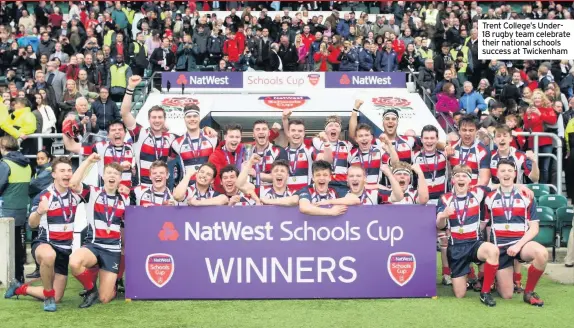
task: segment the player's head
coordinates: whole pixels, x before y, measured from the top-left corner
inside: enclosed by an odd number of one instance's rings
[[[349,167],[348,172],[347,179],[347,183],[352,193],[357,193],[362,192],[366,181],[366,173],[363,167],[359,165],[353,165]]]
[[[52,176],[54,180],[54,183],[62,188],[68,188],[70,180],[73,174],[72,165],[71,159],[69,157],[65,157],[61,156],[63,157],[58,157],[53,160],[51,166],[52,172]]]
[[[319,160],[314,162],[312,166],[313,179],[316,189],[323,192],[327,191],[329,182],[331,181],[332,167],[330,163],[323,160]]]
[[[226,194],[231,195],[237,192],[236,182],[238,175],[239,177],[239,172],[237,168],[233,165],[228,165],[221,169],[219,174],[220,176],[221,182]]]
[[[110,142],[113,146],[121,146],[124,144],[124,140],[126,135],[126,127],[124,123],[122,121],[118,120],[114,120],[108,125],[107,130],[108,134],[108,138]]]
[[[356,132],[356,141],[358,144],[360,150],[364,152],[369,150],[370,149],[372,145],[373,137],[372,129],[370,125],[364,123],[360,123],[357,127]]]
[[[494,141],[498,148],[498,150],[507,150],[510,146],[510,144],[512,141],[511,129],[507,126],[501,124],[496,127],[494,134]]]
[[[155,189],[161,189],[165,187],[167,183],[168,173],[169,171],[168,166],[165,162],[160,160],[156,160],[151,164],[150,169],[150,176],[152,184]]]
[[[437,128],[433,125],[427,125],[425,126],[424,126],[421,132],[421,140],[423,145],[423,149],[427,152],[435,152],[437,143],[438,141],[439,132]]]
[[[224,133],[225,147],[227,151],[233,152],[237,150],[237,148],[241,142],[242,129],[241,125],[237,124],[228,124],[224,129]]]
[[[461,139],[462,145],[469,147],[473,145],[475,141],[478,128],[478,122],[476,118],[472,115],[464,115],[459,121],[459,132]]]
[[[304,142],[305,134],[305,124],[303,120],[299,119],[293,119],[289,120],[289,140],[291,144],[292,147],[297,147],[303,143]]]
[[[270,131],[268,122],[264,120],[256,120],[253,125],[253,134],[255,142],[257,145],[263,147],[268,145],[269,141],[269,139]]]
[[[205,163],[199,167],[199,169],[196,174],[196,183],[200,186],[205,187],[211,185],[217,174],[217,169],[214,164],[207,162],[209,163]]]
[[[196,130],[199,129],[200,115],[200,110],[198,106],[194,104],[190,105],[185,106],[183,111],[185,123],[186,125],[187,131],[191,132]]]
[[[274,161],[271,167],[271,174],[273,186],[278,189],[282,189],[286,186],[289,176],[289,162],[283,159],[279,159]]]
[[[123,170],[122,166],[118,162],[114,162],[104,165],[104,171],[103,175],[104,185],[108,190],[117,191],[121,181],[121,177]]]
[[[515,162],[510,159],[500,159],[497,164],[497,178],[499,179],[501,187],[509,187],[513,186],[517,174]]]
[[[383,117],[383,123],[382,123],[384,131],[388,136],[392,136],[396,134],[397,129],[398,125],[399,114],[397,110],[395,109],[388,109],[384,112]]]
[[[342,126],[342,122],[340,117],[336,115],[332,115],[326,118],[325,128],[325,131],[330,142],[336,142],[339,138],[341,131]]]
[[[453,168],[452,175],[452,183],[454,187],[455,192],[458,194],[466,193],[470,185],[472,178],[472,171],[470,167],[466,165],[457,165]]]
[[[159,133],[159,132],[163,131],[164,127],[165,127],[166,113],[164,109],[160,106],[154,106],[149,110],[148,115],[148,117],[150,128],[153,132]]]
[[[407,163],[399,161],[392,163],[392,173],[395,179],[397,180],[403,191],[406,191],[409,187],[411,183],[412,170],[410,165]]]

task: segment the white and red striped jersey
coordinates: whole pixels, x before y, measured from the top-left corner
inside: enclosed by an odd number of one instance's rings
[[[140,184],[147,186],[151,186],[150,172],[149,170],[153,162],[157,160],[168,161],[171,145],[176,137],[173,133],[164,132],[161,137],[155,137],[149,128],[145,129],[140,125],[138,124],[133,129],[129,129],[130,135],[134,141],[133,146],[133,150],[135,154]]]
[[[135,156],[135,153],[131,144],[127,143],[119,147],[114,146],[108,141],[101,141],[89,146],[84,146],[82,149],[82,155],[87,156],[93,153],[97,153],[101,159],[98,163],[99,186],[103,186],[103,180],[104,166],[110,163],[116,163],[120,164],[126,161],[133,165]],[[121,178],[122,179],[121,184],[126,186],[129,188],[132,184],[132,173],[131,168],[123,171]]]
[[[416,148],[420,146],[421,143],[419,138],[415,137],[405,136],[397,136],[394,140],[390,140],[397,153],[398,157],[400,161],[405,162],[411,164],[413,152]],[[390,159],[390,155],[386,153],[383,159],[387,163]],[[374,140],[379,141],[379,138]]]
[[[296,149],[288,147],[285,149],[289,160],[290,170],[290,174],[288,182],[288,187],[291,192],[295,192],[310,184],[312,180],[312,164],[316,159],[317,151],[311,146],[307,146],[304,143]]]
[[[346,185],[348,168],[350,163],[352,159],[351,155],[351,151],[353,147],[349,141],[338,140],[337,142],[331,144],[331,149],[333,157],[333,161],[332,166],[333,167],[332,182],[337,182],[340,184]],[[319,151],[319,153],[324,153],[324,144],[319,138],[315,137],[313,140],[313,147]]]
[[[270,185],[271,183],[260,180],[260,174],[265,173],[269,174],[271,172],[271,168],[274,161],[278,159],[288,160],[287,152],[283,148],[269,144],[267,148],[263,152],[258,152],[254,146],[252,149],[254,154],[258,154],[261,158],[260,162],[251,167],[255,170],[256,176],[251,178],[251,183],[253,183],[258,190],[261,186]]]
[[[453,192],[442,195],[439,199],[437,207],[437,213],[441,212],[448,207],[452,208],[456,211],[447,221],[447,229],[450,229],[450,244],[457,244],[469,242],[473,242],[480,239],[481,203],[489,190],[486,187],[480,186],[471,187],[465,196],[456,196]]]
[[[286,190],[282,193],[277,193],[274,189],[272,185],[268,185],[270,186],[262,186],[259,193],[259,197],[262,199],[276,199],[288,197],[293,195],[295,193],[286,188]]]
[[[466,165],[472,169],[471,180],[471,185],[477,185],[479,176],[479,171],[482,169],[490,169],[490,152],[486,146],[477,141],[469,148],[462,146],[460,139],[454,146],[454,155],[449,158],[449,160],[451,167],[461,164]]]
[[[398,202],[391,202],[390,197],[392,193],[392,190],[388,189],[383,189],[379,190],[379,195],[380,203],[382,204],[386,203],[387,204],[393,203],[391,204],[419,204],[418,190],[411,188],[409,188],[406,192],[405,190],[404,196],[402,200]]]
[[[333,188],[328,188],[328,189],[327,193],[323,194],[321,194],[316,190],[314,186],[307,186],[300,190],[297,194],[299,195],[300,199],[306,199],[310,201],[312,203],[317,203],[323,200],[326,200],[339,198],[338,194],[336,192]]]
[[[211,138],[200,132],[199,138],[191,138],[187,133],[184,135],[177,138],[172,142],[170,150],[170,157],[176,157],[184,169],[182,176],[190,169],[199,170],[200,165],[207,163],[211,154],[213,153],[217,144],[217,138]],[[191,178],[195,181],[195,176]]]
[[[386,153],[379,147],[373,145],[368,152],[362,152],[359,148],[355,148],[351,150],[351,158],[350,165],[360,165],[365,170],[366,174],[367,184],[371,185],[379,183],[381,179],[382,175],[381,166],[384,164],[388,164],[388,161],[384,161],[385,157],[389,158],[389,156],[385,156]]]
[[[49,204],[48,210],[40,219],[38,237],[34,240],[48,243],[62,251],[63,253],[70,254],[72,251],[75,215],[78,204],[83,200],[81,196],[70,190],[60,195],[52,184],[35,197],[32,202],[31,212],[36,211],[42,199],[46,197]]]
[[[538,221],[535,201],[516,189],[511,194],[503,194],[501,190],[497,189],[487,194],[485,201],[485,205],[488,210],[485,214],[485,221],[491,221],[491,238],[493,243],[499,247],[512,245],[518,242],[524,235],[528,229],[528,222],[533,221]]]
[[[154,191],[152,187],[141,186],[137,186],[133,188],[130,194],[130,200],[132,205],[138,206],[142,206],[146,205],[151,206],[159,206],[166,205],[168,201],[173,199],[171,192],[166,188],[164,192],[160,192]]]
[[[497,167],[499,160],[504,159],[510,160],[515,163],[516,173],[516,183],[520,184],[525,183],[524,176],[529,176],[532,170],[532,166],[533,164],[531,160],[527,158],[525,153],[521,151],[517,150],[513,147],[510,147],[508,156],[503,157],[499,154],[497,150],[493,150],[491,153],[490,167],[491,175],[491,182],[494,184],[498,184],[499,180],[497,176]]]
[[[429,154],[422,151],[418,151],[413,154],[412,163],[414,164],[418,164],[423,172],[428,186],[429,196],[429,200],[438,200],[442,194],[443,194],[447,191],[448,179],[448,160],[446,155],[442,152],[437,150],[433,153]]]
[[[184,201],[187,205],[187,200],[192,199],[200,200],[203,199],[210,199],[216,197],[220,195],[220,193],[214,190],[211,185],[210,185],[205,193],[201,193],[198,188],[195,181],[187,188]]]

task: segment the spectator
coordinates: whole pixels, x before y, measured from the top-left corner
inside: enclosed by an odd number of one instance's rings
[[[428,57],[425,61],[425,65],[419,69],[418,82],[424,89],[428,95],[431,95],[436,86],[436,75],[434,71],[434,60]]]
[[[499,66],[499,67],[494,80],[494,84],[493,86],[496,92],[496,94],[501,94],[503,88],[512,81],[512,76],[508,74],[507,67],[503,64]]]
[[[511,130],[512,131],[517,133],[519,132],[523,132],[523,130],[520,126],[520,121],[519,117],[513,114],[510,114],[505,116],[505,123]],[[526,138],[522,136],[513,136],[513,139],[511,143],[511,146],[518,150],[522,150],[523,151],[527,150],[526,143]]]
[[[229,62],[234,63],[236,63],[239,59],[239,47],[236,39],[235,38],[235,33],[231,32],[228,39],[224,41],[223,50],[223,54],[229,56]]]
[[[69,79],[66,82],[66,90],[63,96],[62,102],[58,103],[58,106],[61,110],[59,119],[59,123],[63,122],[67,114],[72,111],[76,103],[76,99],[82,96],[77,89],[76,81]]]
[[[119,29],[123,31],[127,30],[128,24],[128,18],[122,7],[121,2],[120,3],[119,1],[115,3],[115,6],[111,13],[111,17],[113,21]]]
[[[85,69],[81,69],[78,74],[77,87],[79,94],[89,99],[93,99],[97,98],[98,94],[98,92],[96,86],[88,80],[88,75],[86,70]]]
[[[574,94],[574,68],[570,68],[569,72],[560,82],[560,91],[564,94],[569,98],[571,98]]]
[[[121,120],[120,110],[119,109],[115,102],[111,101],[109,98],[109,91],[106,87],[101,87],[99,93],[99,97],[92,103],[91,107],[91,111],[97,118],[97,124],[99,131],[107,134],[107,131],[109,124],[115,121]]]
[[[472,114],[477,117],[481,116],[480,112],[487,109],[486,104],[482,96],[473,90],[472,82],[466,81],[468,82],[464,82],[463,87],[464,94],[462,96],[459,101],[460,109],[468,114]]]
[[[344,14],[344,18],[343,20],[339,20],[338,24],[333,26],[336,26],[337,33],[346,39],[349,37],[350,33],[350,29],[351,25],[350,20],[350,15],[347,13]]]
[[[281,44],[279,47],[278,54],[281,60],[283,71],[289,71],[291,72],[296,71],[298,63],[299,56],[298,51],[294,45],[289,40],[289,36],[283,35],[280,40]]]
[[[124,61],[123,56],[117,55],[116,59],[116,63],[110,67],[107,76],[108,76],[106,85],[109,87],[110,95],[111,99],[116,102],[120,102],[123,98],[127,84],[128,79],[132,76],[132,72],[130,68]],[[174,54],[170,53],[170,58],[171,62],[164,64],[167,65],[174,65],[173,61],[174,61],[173,55]],[[163,65],[165,59],[159,60],[162,64],[158,64],[158,60],[155,59],[155,65]],[[157,58],[162,55],[160,51],[155,57],[152,53],[152,58]],[[169,40],[165,39],[166,47]],[[159,50],[163,51],[162,49]]]
[[[196,60],[194,54],[197,50],[199,46],[195,43],[192,42],[190,35],[186,34],[183,38],[183,42],[180,42],[176,53],[177,61],[176,67],[175,67],[177,71],[197,71],[197,65]],[[203,29],[203,27],[200,28]]]
[[[70,80],[77,80],[80,68],[79,67],[78,61],[76,56],[71,56],[70,59],[70,63],[67,65],[66,70],[66,79]]]
[[[550,83],[554,80],[552,76],[549,73],[549,68],[543,65],[541,65],[538,70],[538,84],[537,88],[542,89],[540,90],[545,90]]]
[[[55,46],[56,42],[51,39],[50,38],[49,33],[45,32],[41,34],[41,41],[38,46],[38,56],[42,55],[43,54],[49,56],[55,51]]]
[[[26,135],[36,133],[37,123],[35,115],[33,114],[26,98],[16,98],[13,106],[14,110],[11,115],[0,121],[0,128],[7,134],[11,136],[15,139],[26,139]]]
[[[283,66],[282,61],[279,55],[278,54],[279,49],[279,45],[275,43],[273,43],[270,48],[269,70],[270,71],[275,72],[279,71],[283,71]]]
[[[453,59],[450,53],[450,45],[448,42],[444,42],[441,47],[441,53],[437,54],[434,58],[434,67],[438,77],[440,81],[444,75],[445,70],[450,66],[450,64],[454,63]]]
[[[131,68],[134,75],[143,76],[145,71],[149,64],[147,48],[144,44],[145,38],[142,32],[138,32],[136,38],[129,47],[130,68]]]
[[[455,78],[452,69],[448,69],[444,72],[444,76],[441,82],[437,83],[437,84],[434,90],[433,95],[437,95],[439,92],[443,91],[443,85],[446,83],[452,83],[455,89],[455,97],[459,98],[462,94],[463,90],[459,81],[456,77]]]
[[[304,44],[303,40],[303,36],[300,34],[298,34],[295,39],[295,43],[294,45],[298,52],[298,60],[297,71],[307,71],[306,67],[308,52],[308,47]]]
[[[445,130],[447,126],[450,126],[454,125],[453,114],[458,111],[459,107],[458,101],[456,95],[455,87],[451,82],[447,82],[442,84],[441,92],[436,95],[437,101],[435,108],[437,112],[445,114],[439,116],[439,123]]]
[[[203,66],[205,60],[208,56],[208,42],[210,35],[211,31],[203,26],[199,25],[196,30],[191,41],[193,45],[193,49],[195,57],[194,62],[198,63]]]
[[[63,96],[66,85],[66,74],[58,70],[58,64],[54,61],[50,61],[47,66],[48,70],[48,76],[46,82],[53,88],[56,102],[58,103],[63,101]]]
[[[216,27],[212,29],[210,37],[208,39],[207,47],[209,55],[209,65],[213,65],[218,63],[221,59],[223,55],[223,47],[225,40],[221,34],[219,28]]]
[[[383,50],[377,53],[377,57],[375,61],[375,67],[377,71],[388,72],[394,72],[398,70],[398,60],[396,52],[392,49],[392,41],[388,39],[385,43],[385,46]]]
[[[3,158],[0,162],[0,195],[3,199],[2,210],[3,217],[12,217],[15,221],[14,241],[15,269],[15,279],[24,284],[24,268],[25,246],[22,242],[25,238],[25,227],[29,202],[29,188],[32,172],[29,159],[24,156],[19,150],[17,140],[11,136],[5,136],[0,139],[0,152]]]
[[[111,48],[110,56],[115,59],[120,53],[126,59],[129,55],[128,50],[128,46],[123,34],[121,33],[117,33],[113,45]]]
[[[147,39],[145,42],[146,51],[149,56],[151,57],[155,49],[161,48],[162,44],[162,41],[160,37],[160,32],[156,30],[153,30],[151,34],[152,34],[152,37]]]
[[[357,53],[356,49],[352,47],[351,42],[345,41],[343,45],[343,50],[338,57],[338,61],[340,61],[339,71],[358,71],[359,62]]]
[[[30,58],[28,54],[24,48],[18,48],[18,56],[14,56],[14,57],[10,66],[16,68],[16,73],[19,77],[24,79],[32,77],[32,73],[34,69],[36,62],[34,58]]]
[[[504,124],[503,118],[504,108],[503,104],[498,102],[495,102],[491,107],[489,111],[488,112],[488,116],[479,124],[484,128],[495,127],[500,124]]]
[[[42,124],[40,128],[35,132],[45,134],[56,133],[56,127],[57,119],[55,114],[52,108],[48,104],[46,100],[41,93],[38,92],[34,94],[35,104],[37,109],[41,116],[41,120]],[[49,148],[47,144],[43,144],[48,148]]]
[[[19,19],[18,24],[19,26],[23,26],[26,30],[30,31],[34,28],[36,24],[35,17],[31,15],[30,16],[28,12],[25,8],[23,11],[22,9],[22,17]]]

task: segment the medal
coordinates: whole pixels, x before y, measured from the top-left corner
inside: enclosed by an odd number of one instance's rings
[[[506,224],[505,227],[506,230],[509,230],[510,229],[510,225],[508,224]]]
[[[160,138],[161,142],[160,148],[158,151],[158,145],[157,138],[150,133],[150,137],[152,138],[154,148],[155,158],[157,160],[159,160],[163,157],[164,147],[165,140],[163,134]]]
[[[124,160],[125,156],[125,146],[122,146],[121,149],[122,147],[119,158],[116,156],[117,152],[116,148],[117,147],[109,145],[111,146],[112,154],[112,162],[116,162],[121,164]]]
[[[186,133],[186,140],[189,145],[191,151],[193,155],[193,158],[197,158],[201,149],[201,143],[203,139],[203,134],[200,130],[200,132],[198,140],[198,145],[196,150],[194,143],[188,133]]]
[[[434,165],[433,167],[431,180],[433,184],[436,178],[437,171],[438,167],[438,154],[435,150],[434,159]],[[423,152],[423,159],[425,163],[426,169],[427,167],[427,172],[430,171],[429,168],[430,164],[427,161],[427,157]]]
[[[464,233],[464,229],[462,228],[460,228],[459,231],[460,234]]]
[[[119,203],[119,198],[122,196],[117,195],[113,206],[112,207],[111,212],[110,214],[108,203],[108,197],[104,190],[102,194],[103,201],[104,213],[106,218],[107,228],[106,230],[109,235],[110,233],[111,228],[110,227],[111,225]]]
[[[63,200],[61,195],[54,186],[53,191],[54,189],[54,194],[56,197],[60,205],[60,207],[62,211],[62,215],[64,216],[65,223],[69,223],[69,222],[73,221],[74,217],[73,203],[72,198],[72,194],[70,190],[66,191],[68,192],[68,204],[67,208],[64,204],[64,200]],[[65,228],[63,229],[66,229],[66,225]]]
[[[296,182],[296,178],[294,175],[292,178],[293,183],[294,182]]]
[[[505,197],[501,189],[499,191],[501,195],[501,202],[506,220],[507,221],[505,227],[506,231],[510,229],[510,225],[509,224],[511,220],[513,215],[514,199],[515,193],[513,188],[510,194],[509,202],[508,205],[505,201]]]
[[[111,230],[109,227],[106,229],[107,234],[109,235]]]
[[[460,226],[459,229],[459,233],[463,234],[464,230],[464,225],[466,218],[470,201],[470,196],[468,192],[465,198],[466,198],[465,204],[461,215],[461,211],[458,205],[458,197],[455,196],[455,198],[453,201],[457,218]]]
[[[67,231],[67,225],[64,225],[64,226],[63,230],[66,231]]]

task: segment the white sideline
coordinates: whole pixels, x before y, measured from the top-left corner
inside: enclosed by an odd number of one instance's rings
[[[15,228],[15,222],[14,218],[0,218],[0,287],[3,288],[7,287],[9,280],[15,275],[15,271],[14,258],[15,258],[14,239],[15,238],[13,232]]]

